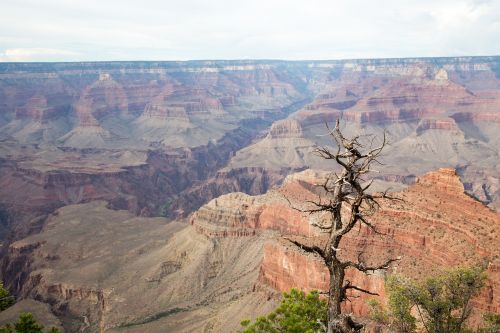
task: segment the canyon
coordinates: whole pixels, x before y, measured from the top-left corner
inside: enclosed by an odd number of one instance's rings
[[[131,332],[235,332],[240,320],[268,312],[278,304],[280,292],[293,287],[322,290],[328,285],[328,273],[321,260],[305,252],[288,240],[297,237],[321,244],[322,235],[312,222],[325,217],[300,212],[297,208],[307,205],[304,200],[316,198],[316,187],[325,176],[324,172],[308,170],[287,176],[282,185],[262,195],[252,196],[242,193],[230,193],[212,200],[190,216],[189,224],[157,218],[138,217],[126,211],[111,210],[103,200],[60,208],[50,215],[41,232],[11,244],[2,268],[8,287],[23,299],[32,299],[48,304],[68,331]],[[371,218],[381,235],[363,226],[342,241],[339,251],[343,258],[357,258],[360,254],[366,264],[382,262],[389,257],[402,257],[388,272],[378,270],[370,276],[348,271],[348,278],[355,284],[384,296],[384,276],[392,272],[418,278],[458,265],[486,265],[488,276],[487,286],[474,301],[476,318],[482,312],[500,312],[500,263],[497,250],[500,215],[464,193],[464,187],[454,169],[440,169],[417,179],[414,185],[393,194],[404,201],[382,201],[380,211]],[[345,310],[361,317],[367,314],[366,296],[353,293],[351,301],[345,304]]]
[[[489,277],[488,286],[474,304],[477,311],[499,313],[498,210],[500,206],[500,57],[464,57],[312,61],[243,60],[231,61],[40,63],[0,63],[0,214],[1,274],[6,285],[21,301],[18,308],[29,308],[70,332],[191,332],[234,332],[240,320],[268,312],[277,305],[280,293],[294,287],[323,290],[328,280],[322,262],[292,246],[287,239],[298,237],[321,243],[320,234],[310,223],[314,216],[304,216],[293,208],[316,196],[314,185],[336,167],[314,154],[316,147],[334,147],[327,127],[340,117],[343,133],[358,136],[367,147],[379,144],[384,135],[389,143],[373,178],[376,192],[388,188],[406,201],[402,204],[385,203],[373,219],[386,236],[380,237],[362,228],[341,246],[348,258],[362,249],[367,261],[377,262],[391,255],[402,256],[401,262],[391,270],[418,278],[457,264],[486,264]],[[350,272],[351,279],[383,296],[383,271],[367,277]],[[363,296],[345,305],[347,310],[362,318],[368,313]]]
[[[1,210],[6,216],[1,223],[15,235],[25,235],[40,228],[35,222],[58,207],[72,203],[79,203],[102,199],[112,202],[115,207],[127,209],[136,214],[156,216],[165,203],[175,200],[176,195],[211,176],[224,165],[232,153],[245,146],[272,121],[300,107],[308,98],[303,82],[290,73],[278,72],[267,64],[253,64],[232,66],[216,63],[196,62],[192,64],[161,63],[31,64],[0,64],[0,151]],[[187,207],[184,201],[172,215],[185,215],[197,207]]]

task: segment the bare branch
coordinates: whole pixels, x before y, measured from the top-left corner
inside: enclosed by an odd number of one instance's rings
[[[351,283],[348,279],[346,285],[344,285],[344,291],[348,291],[346,290],[351,289],[359,291],[370,295],[379,296],[379,294],[359,287],[351,284]]]
[[[372,271],[373,272],[379,270],[387,270],[389,267],[391,263],[401,260],[400,256],[397,258],[391,258],[387,260],[383,263],[379,265],[375,266],[366,266],[365,263],[361,262],[356,263],[349,261],[343,263],[343,267],[345,268],[350,267],[356,268],[358,270],[362,272],[368,272]]]
[[[372,200],[377,201],[374,199],[385,199],[391,201],[395,201],[404,202],[404,199],[394,196],[389,195],[388,193],[391,188],[387,188],[384,192],[378,193],[371,195]]]
[[[385,235],[387,234],[378,231],[374,225],[369,222],[361,215],[358,216],[358,217],[361,222],[367,226],[375,233],[381,235]]]
[[[324,260],[325,254],[325,253],[323,249],[316,245],[310,245],[304,244],[296,240],[292,239],[288,237],[284,237],[282,238],[286,240],[297,246],[303,250],[307,252],[316,254],[323,258]]]

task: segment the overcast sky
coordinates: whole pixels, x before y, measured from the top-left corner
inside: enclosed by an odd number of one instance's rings
[[[500,55],[500,0],[251,0],[0,0],[0,61],[60,61],[149,60],[230,59],[332,59],[431,56]]]

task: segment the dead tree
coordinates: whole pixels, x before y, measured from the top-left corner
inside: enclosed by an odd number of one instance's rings
[[[370,172],[373,164],[379,163],[378,158],[387,143],[385,132],[381,145],[375,148],[367,148],[359,142],[360,136],[347,138],[341,133],[338,119],[334,129],[329,131],[337,146],[336,151],[325,147],[316,149],[316,153],[322,158],[336,162],[342,168],[340,174],[332,172],[320,186],[322,194],[317,201],[308,201],[312,208],[303,210],[298,209],[309,214],[322,213],[327,213],[328,218],[322,222],[317,222],[313,224],[326,234],[327,240],[321,245],[311,245],[296,239],[286,238],[291,242],[307,252],[316,254],[322,258],[328,268],[330,277],[328,307],[328,318],[327,333],[343,333],[359,331],[363,326],[355,322],[350,316],[341,312],[341,303],[347,299],[347,293],[349,289],[374,295],[378,295],[355,285],[345,279],[345,273],[348,268],[353,268],[365,273],[388,268],[390,264],[399,259],[390,259],[379,265],[370,266],[364,263],[359,254],[357,261],[342,260],[338,256],[338,248],[343,237],[347,234],[358,224],[363,224],[378,233],[373,224],[369,221],[369,217],[375,213],[379,207],[378,199],[386,198],[397,200],[386,193],[367,194],[373,180],[367,183],[363,177]]]

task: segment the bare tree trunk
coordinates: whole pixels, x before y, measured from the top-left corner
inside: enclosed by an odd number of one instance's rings
[[[341,306],[342,302],[346,299],[345,274],[345,269],[342,263],[337,258],[333,258],[333,262],[330,266],[329,264],[330,276],[328,314],[327,333],[351,333],[359,331],[362,327],[362,325],[355,323],[350,316],[342,313]]]
[[[345,277],[344,269],[340,262],[335,259],[333,260],[336,262],[329,266],[330,276],[329,290],[328,319],[328,333],[332,333],[349,332],[350,331],[345,331],[346,327],[341,327],[343,326],[341,320],[342,320],[341,311],[341,303],[344,297],[343,292],[344,277]]]

